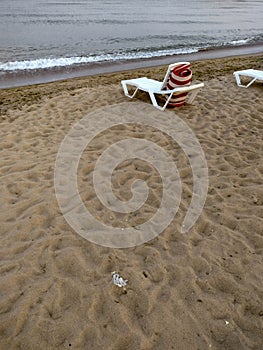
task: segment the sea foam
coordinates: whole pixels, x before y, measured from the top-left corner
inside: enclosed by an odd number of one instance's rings
[[[33,60],[29,60],[5,62],[0,62],[0,71],[9,71],[30,70],[45,69],[50,68],[61,67],[84,64],[91,63],[98,63],[105,62],[126,60],[137,59],[146,59],[148,58],[165,56],[183,54],[198,52],[198,49],[194,48],[190,48],[188,49],[162,50],[145,52],[127,53],[109,54],[105,54],[94,56],[67,57],[53,58],[41,58]]]

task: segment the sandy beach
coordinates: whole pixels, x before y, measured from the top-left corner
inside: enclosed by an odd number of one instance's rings
[[[138,103],[151,108],[148,96],[140,92],[133,101],[124,96],[120,81],[141,76],[162,80],[168,66],[163,66],[73,79],[45,84],[0,90],[0,151],[1,155],[0,250],[0,350],[57,350],[64,349],[93,350],[97,349],[118,350],[203,350],[207,349],[226,350],[263,350],[263,160],[263,83],[255,83],[247,89],[238,87],[233,76],[234,71],[248,68],[263,69],[263,54],[192,62],[193,82],[204,82],[205,86],[198,94],[193,105],[187,105],[168,112],[177,115],[191,128],[201,145],[207,161],[209,174],[209,187],[205,206],[197,222],[187,234],[181,234],[180,226],[190,201],[193,184],[191,169],[173,141],[163,133],[130,125],[112,128],[96,137],[79,164],[79,186],[83,202],[94,217],[113,227],[134,226],[148,219],[160,204],[162,194],[159,175],[146,163],[138,160],[122,164],[113,175],[113,188],[119,198],[125,200],[129,199],[131,178],[136,177],[146,180],[152,190],[145,206],[133,216],[108,211],[98,199],[92,185],[92,174],[97,160],[106,147],[124,137],[150,138],[169,152],[177,165],[183,185],[183,194],[178,214],[166,229],[153,240],[133,248],[115,249],[94,244],[80,236],[65,220],[58,205],[54,187],[54,171],[57,154],[62,141],[72,127],[90,113],[98,115],[98,122],[105,108],[117,105],[123,108],[126,103],[135,114]],[[115,270],[128,281],[126,290],[113,284],[111,274]],[[173,118],[167,121],[170,128],[174,127]]]

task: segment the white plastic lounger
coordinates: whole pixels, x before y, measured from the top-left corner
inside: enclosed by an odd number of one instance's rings
[[[125,80],[121,81],[121,82],[125,96],[132,98],[135,96],[138,90],[141,90],[148,93],[152,102],[153,106],[162,111],[166,108],[168,104],[172,102],[172,96],[178,96],[176,100],[184,100],[183,101],[175,102],[174,105],[182,105],[188,93],[189,95],[187,102],[191,104],[194,100],[200,88],[201,88],[205,85],[203,83],[188,85],[190,82],[185,86],[177,86],[169,89],[169,86],[171,86],[171,75],[174,69],[182,67],[183,65],[187,65],[191,66],[189,62],[180,62],[173,64],[169,65],[169,66],[164,79],[162,82],[144,77],[135,79]],[[166,100],[162,106],[158,104],[155,95],[166,95]],[[128,86],[136,89],[131,94],[128,89]],[[177,76],[178,81],[185,79],[184,77]]]
[[[245,70],[237,71],[233,73],[234,75],[238,86],[246,88],[253,84],[256,80],[261,81],[263,81],[263,71],[259,70],[252,69],[249,69]],[[241,76],[252,78],[249,82],[245,85],[241,83]]]

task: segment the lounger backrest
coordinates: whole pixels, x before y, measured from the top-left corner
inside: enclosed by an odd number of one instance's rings
[[[180,62],[169,66],[165,77],[163,82],[162,89],[172,90],[173,89],[177,87],[188,86],[191,84],[192,74],[192,72],[190,68],[190,63],[188,62]],[[173,95],[169,102],[168,107],[176,107],[184,105],[187,95],[187,93],[178,93]]]

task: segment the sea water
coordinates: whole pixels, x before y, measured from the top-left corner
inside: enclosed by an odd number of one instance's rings
[[[114,62],[124,60],[141,59],[195,52],[200,50],[219,47],[239,46],[255,43],[263,43],[263,0],[230,0],[226,1],[206,0],[132,0],[0,0],[0,73],[11,71],[43,69],[101,62]]]

